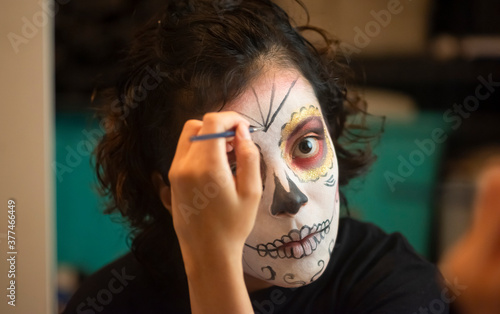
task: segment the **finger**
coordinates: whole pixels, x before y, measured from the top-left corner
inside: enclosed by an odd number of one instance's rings
[[[240,124],[244,124],[248,130],[249,122],[244,119],[241,115],[235,112],[227,111],[228,112],[208,113],[203,116],[203,124],[197,135],[217,133],[233,130]],[[199,152],[207,158],[207,162],[216,165],[227,164],[226,150],[227,150],[226,144],[227,142],[225,138],[218,138],[216,139],[205,140],[192,143],[192,147],[196,147]]]
[[[175,156],[180,156],[185,156],[191,145],[190,137],[198,134],[203,124],[202,121],[193,119],[187,121],[184,125],[183,129],[179,138],[176,150]]]
[[[486,236],[490,236],[494,237],[494,235],[499,233],[500,229],[500,167],[499,166],[489,169],[483,174],[479,182],[478,191],[475,204],[474,217],[475,220],[474,225],[476,230]]]
[[[245,123],[249,125],[248,121],[241,115],[233,111],[227,111],[223,112],[212,112],[208,113],[203,116],[203,126],[200,131],[200,135],[205,134],[224,132],[233,129],[235,129],[237,125],[241,123]]]
[[[260,170],[260,155],[257,147],[252,140],[247,126],[244,124],[240,124],[236,130],[235,147],[234,147],[237,165],[236,181],[238,194],[244,198],[253,198],[258,201],[262,192],[262,186]]]

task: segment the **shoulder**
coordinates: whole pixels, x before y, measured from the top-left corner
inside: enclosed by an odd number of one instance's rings
[[[405,271],[406,277],[410,277],[419,271],[437,273],[437,268],[416,252],[403,235],[398,232],[388,234],[373,224],[359,221],[349,218],[341,218],[339,224],[339,229],[335,248],[332,254],[332,268],[338,269],[347,270],[342,264],[350,264],[352,269],[363,270],[367,272],[375,270],[379,271],[384,270],[387,276],[392,275],[396,272]]]
[[[350,218],[341,218],[339,222],[339,228],[334,252],[332,258],[335,260],[346,258],[353,258],[359,254],[364,259],[374,259],[381,258],[385,256],[393,254],[399,258],[406,256],[411,257],[412,260],[419,261],[427,264],[427,261],[419,256],[411,246],[403,235],[398,232],[394,233],[388,234],[372,223],[363,222]]]
[[[184,307],[185,297],[181,294],[185,291],[181,285],[174,284],[170,285],[161,285],[149,274],[145,272],[144,268],[135,258],[132,253],[129,253],[102,268],[87,278],[78,290],[73,296],[63,313],[83,313],[87,314],[96,313],[118,313],[122,314],[133,313],[156,313],[160,310],[164,313],[183,313],[180,309]]]
[[[373,224],[360,222],[350,218],[344,218],[340,220],[336,247],[333,253],[328,275],[325,279],[329,281],[334,280],[338,289],[335,293],[345,306],[355,313],[419,313],[421,309],[430,309],[436,301],[441,299],[442,293],[442,288],[440,284],[442,278],[436,266],[419,256],[404,237],[399,233],[387,234],[379,228]],[[448,313],[448,304],[441,301],[442,313]]]

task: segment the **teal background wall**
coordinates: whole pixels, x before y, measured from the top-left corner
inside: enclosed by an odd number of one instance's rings
[[[387,232],[401,232],[419,253],[428,258],[431,254],[432,231],[434,216],[433,209],[437,175],[449,128],[442,118],[442,113],[432,112],[422,112],[409,121],[386,120],[384,133],[375,149],[378,159],[366,177],[354,180],[344,190],[348,199],[351,215],[364,221],[372,222]],[[402,163],[401,159],[407,161],[413,168],[413,172],[399,169]],[[441,129],[444,133],[439,142],[433,141],[433,135]],[[416,140],[420,142],[425,142],[426,146],[415,144]],[[393,179],[392,173],[400,179]]]
[[[396,182],[392,191],[385,177],[388,171],[398,176],[399,156],[408,160],[410,155],[419,149],[414,141],[431,138],[433,130],[440,128],[448,132],[440,114],[428,112],[419,115],[409,122],[399,122],[388,119],[385,125],[385,131],[374,151],[380,156],[367,177],[353,181],[344,191],[348,197],[352,216],[375,223],[387,232],[400,231],[421,255],[429,256],[433,210],[434,183],[443,148],[446,143],[436,144],[433,152],[425,157],[421,165],[415,165],[413,173],[407,177],[402,177],[405,182]],[[57,257],[59,263],[69,263],[89,273],[94,271],[128,251],[126,243],[127,229],[120,224],[113,222],[111,217],[102,214],[102,202],[95,191],[95,175],[90,165],[89,148],[93,149],[97,138],[102,131],[97,123],[91,123],[91,116],[87,113],[68,113],[58,112],[56,116],[56,160],[53,165],[57,192]]]
[[[93,272],[128,251],[126,242],[127,230],[120,224],[112,221],[112,217],[102,214],[103,204],[95,189],[96,183],[94,172],[90,164],[89,148],[93,149],[95,141],[102,129],[95,123],[91,123],[91,115],[84,113],[65,113],[57,112],[56,117],[56,159],[52,166],[56,177],[57,235],[57,257],[58,263],[66,263],[77,267],[87,273]]]

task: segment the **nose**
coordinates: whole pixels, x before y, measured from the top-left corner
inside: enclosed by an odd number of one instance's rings
[[[274,176],[275,189],[273,197],[273,201],[271,207],[271,214],[275,216],[278,215],[283,214],[296,215],[300,209],[308,200],[307,196],[301,192],[294,182],[286,175],[287,180],[289,188],[289,192],[286,191],[276,174],[273,174]]]

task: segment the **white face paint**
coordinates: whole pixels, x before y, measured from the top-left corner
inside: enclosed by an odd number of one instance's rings
[[[224,110],[232,110],[243,114],[254,127],[265,127],[264,131],[256,132],[251,136],[260,149],[264,190],[258,211],[255,226],[247,240],[243,254],[244,270],[246,274],[274,285],[286,287],[295,287],[308,284],[318,279],[327,266],[334,246],[338,228],[339,209],[338,190],[338,167],[333,145],[325,124],[318,101],[311,86],[305,78],[296,71],[279,69],[268,71],[257,79],[253,83],[240,97],[226,106]]]

